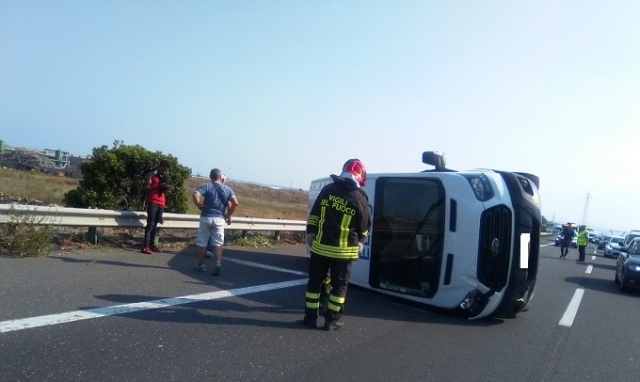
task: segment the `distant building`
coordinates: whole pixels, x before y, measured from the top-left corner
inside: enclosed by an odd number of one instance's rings
[[[69,156],[69,163],[68,161],[69,166],[77,166],[81,164],[90,158],[90,156],[76,156],[73,155]]]
[[[44,149],[42,154],[50,159],[54,164],[57,169],[64,169],[68,167],[68,162],[69,152],[58,150]]]
[[[89,158],[88,156],[73,156],[68,152],[60,150],[45,149],[41,151],[28,148],[12,146],[6,145],[4,141],[0,140],[0,165],[5,167],[35,171],[39,171],[49,173],[67,169],[73,165],[78,165]]]

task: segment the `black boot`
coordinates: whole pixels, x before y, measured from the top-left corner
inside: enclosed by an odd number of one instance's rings
[[[326,320],[323,329],[326,331],[333,331],[340,330],[344,327],[344,323],[341,321],[335,321],[331,322]]]
[[[305,311],[305,316],[303,320],[303,323],[306,327],[314,329],[317,328],[318,309],[312,309],[306,308]]]
[[[330,331],[339,330],[343,328],[344,324],[341,320],[342,313],[336,312],[331,310],[327,310],[325,317],[325,323],[323,329],[326,331]]]

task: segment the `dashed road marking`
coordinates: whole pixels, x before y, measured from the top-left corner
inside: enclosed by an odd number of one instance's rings
[[[302,279],[235,289],[226,291],[224,290],[199,294],[157,300],[145,302],[127,304],[83,310],[28,318],[4,321],[0,322],[0,333],[53,325],[77,321],[118,315],[191,303],[207,301],[229,297],[262,292],[307,284],[308,279]]]
[[[577,288],[563,316],[559,322],[559,326],[571,327],[572,325],[580,305],[585,290],[581,288]]]

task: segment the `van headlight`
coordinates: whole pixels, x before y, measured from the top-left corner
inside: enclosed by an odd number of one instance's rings
[[[464,176],[468,181],[477,199],[481,201],[486,201],[490,199],[494,196],[494,193],[488,178],[485,174],[466,174],[462,176]]]
[[[628,270],[629,269],[632,271],[636,272],[640,272],[640,265],[633,264],[629,264],[628,266]]]

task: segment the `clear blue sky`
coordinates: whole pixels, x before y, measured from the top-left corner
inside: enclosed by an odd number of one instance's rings
[[[406,172],[422,170],[421,153],[426,150],[444,151],[450,168],[461,170],[480,167],[533,173],[540,176],[543,212],[548,219],[582,221],[588,192],[590,196],[585,223],[599,227],[626,230],[640,227],[640,1],[197,1],[73,1],[1,0],[0,5],[0,139],[13,146],[58,149],[80,155],[90,154],[93,148],[118,140],[176,156],[181,163],[204,175],[217,166],[232,179],[307,189],[312,179],[338,172],[345,159],[359,156],[371,172]]]

